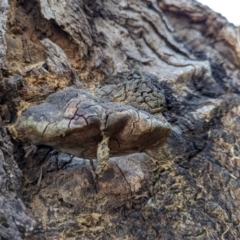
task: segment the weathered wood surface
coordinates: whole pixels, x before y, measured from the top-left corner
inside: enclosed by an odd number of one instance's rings
[[[200,239],[240,239],[240,191],[240,107],[240,83],[239,79],[240,55],[234,26],[230,24],[221,16],[195,1],[179,0],[144,1],[136,0],[107,1],[39,0],[0,1],[0,121],[0,236],[4,239],[175,239],[181,240]]]

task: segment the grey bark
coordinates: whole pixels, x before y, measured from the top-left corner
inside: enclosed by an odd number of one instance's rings
[[[239,215],[240,137],[239,112],[240,94],[239,72],[240,58],[235,26],[227,22],[222,16],[193,0],[129,1],[40,0],[32,1],[18,0],[8,1],[0,2],[0,114],[1,118],[0,145],[0,233],[1,239],[184,239],[240,239]]]

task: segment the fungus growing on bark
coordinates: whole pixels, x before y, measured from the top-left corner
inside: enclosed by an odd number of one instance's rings
[[[119,155],[132,153],[141,151],[147,148],[161,144],[166,140],[171,131],[171,126],[164,118],[156,117],[146,112],[133,107],[112,102],[104,103],[89,93],[83,90],[71,88],[67,88],[62,91],[53,94],[48,97],[44,103],[30,107],[23,112],[13,127],[17,133],[16,138],[26,142],[30,142],[36,145],[44,145],[51,146],[61,151],[70,153],[78,157],[91,158],[98,158],[99,164],[97,171],[99,173],[107,168],[107,161],[110,155]]]

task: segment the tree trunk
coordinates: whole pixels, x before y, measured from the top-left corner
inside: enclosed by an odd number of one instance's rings
[[[0,97],[0,233],[1,239],[57,239],[176,239],[181,240],[204,239],[240,239],[240,171],[240,84],[239,77],[240,55],[234,26],[221,16],[194,0],[151,0],[107,1],[63,0],[1,0],[0,5]]]

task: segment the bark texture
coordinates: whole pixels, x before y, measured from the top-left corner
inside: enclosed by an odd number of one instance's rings
[[[228,23],[222,16],[193,0],[135,0],[107,1],[63,0],[2,0],[0,4],[0,124],[0,235],[2,239],[77,239],[156,239],[169,240],[240,239],[240,190],[240,80],[240,48],[238,44],[234,26]]]

